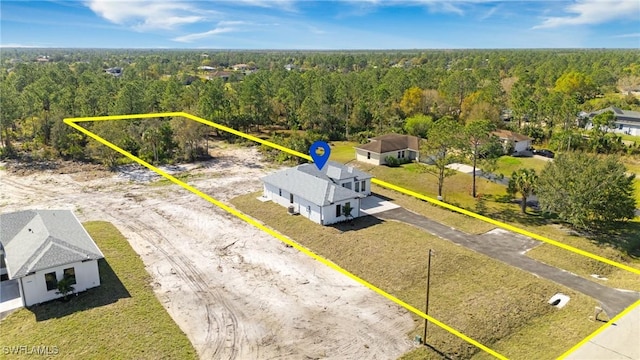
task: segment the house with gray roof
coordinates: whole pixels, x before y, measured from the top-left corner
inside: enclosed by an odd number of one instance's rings
[[[97,261],[105,257],[71,210],[24,210],[0,215],[0,272],[4,289],[4,283],[13,281],[17,284],[23,306],[29,306],[62,297],[57,292],[57,285],[60,280],[68,278],[77,293],[100,285],[100,280]]]
[[[320,171],[313,163],[305,164],[275,172],[262,178],[264,189],[262,198],[281,205],[288,208],[290,213],[299,214],[321,225],[327,225],[348,220],[344,213],[345,206],[352,209],[350,216],[354,218],[363,215],[360,210],[361,199],[370,195],[371,181],[372,176],[357,169],[330,160]]]
[[[609,111],[614,113],[614,127],[608,130],[618,133],[626,134],[634,136],[640,136],[640,112],[628,110],[623,110],[616,107],[613,106],[587,114],[587,122],[585,127],[588,131],[593,128],[592,118],[600,114]]]
[[[399,162],[412,161],[420,161],[419,156],[420,138],[410,135],[395,134],[391,133],[369,139],[369,143],[363,144],[356,147],[356,160],[362,162],[377,165],[385,165],[387,157],[395,157]]]

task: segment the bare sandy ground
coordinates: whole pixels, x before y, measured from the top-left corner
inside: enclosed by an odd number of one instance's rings
[[[62,208],[74,210],[81,221],[100,220],[110,221],[126,236],[134,250],[140,255],[153,279],[154,291],[169,313],[191,341],[202,359],[393,359],[412,348],[407,334],[415,325],[408,312],[348,278],[301,254],[272,237],[235,218],[195,195],[174,185],[150,185],[158,177],[146,170],[128,166],[116,173],[104,171],[95,166],[63,164],[53,169],[34,171],[27,170],[13,171],[10,163],[7,170],[0,170],[0,212],[39,208]],[[255,149],[220,146],[213,150],[214,160],[168,168],[169,171],[188,171],[191,176],[187,182],[215,198],[224,201],[236,196],[261,189],[259,178],[269,171]]]

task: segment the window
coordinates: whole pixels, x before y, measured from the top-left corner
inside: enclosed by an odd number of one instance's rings
[[[45,279],[48,292],[49,291],[53,290],[57,290],[57,279],[55,271],[50,273],[46,273],[45,275]]]
[[[338,204],[336,206],[336,217],[342,216],[341,215],[341,206],[342,205]]]
[[[68,269],[64,269],[64,276],[63,274],[64,279],[69,279],[69,281],[70,285],[74,285],[76,284],[75,269],[73,268],[66,268]]]
[[[343,183],[342,186],[343,187],[349,189],[351,189],[351,182],[345,182],[347,183]]]
[[[402,152],[398,151],[397,156],[397,158],[401,158],[401,153]]]
[[[622,130],[623,128],[623,124],[619,124],[619,129]]]
[[[363,179],[363,181],[361,181],[361,191],[364,192],[366,191],[366,183]]]
[[[360,192],[360,182],[356,181],[355,184],[355,190],[356,192]]]
[[[290,200],[290,203],[293,204],[294,202],[294,195],[290,193],[290,198],[289,196]]]
[[[400,157],[405,158],[405,151],[402,151],[402,156]]]
[[[369,152],[367,152],[367,159],[371,159],[371,153]]]

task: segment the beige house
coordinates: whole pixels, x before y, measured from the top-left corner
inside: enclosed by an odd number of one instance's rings
[[[497,130],[491,133],[499,138],[506,150],[509,143],[513,143],[513,154],[521,154],[528,151],[532,146],[532,141],[533,139],[527,136],[507,130]]]
[[[390,156],[399,159],[401,162],[406,161],[419,161],[419,150],[420,140],[417,136],[394,134],[388,134],[372,138],[369,143],[360,145],[356,147],[356,160],[362,162],[377,165],[382,165],[386,164],[385,159]]]

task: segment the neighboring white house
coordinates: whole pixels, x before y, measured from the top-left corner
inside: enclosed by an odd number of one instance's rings
[[[640,136],[640,112],[620,109],[612,106],[604,109],[587,114],[588,121],[585,127],[588,131],[593,128],[592,120],[595,116],[607,111],[613,111],[615,119],[614,122],[615,126],[611,130],[616,133],[620,133],[635,136]]]
[[[532,148],[532,139],[530,137],[507,130],[498,130],[491,133],[499,138],[506,150],[509,143],[513,144],[514,148],[513,153],[516,154],[520,154],[527,151]]]
[[[26,210],[0,215],[0,266],[3,282],[16,281],[18,286],[23,305],[29,306],[62,297],[57,292],[57,282],[69,277],[76,293],[100,285],[100,281],[97,260],[104,257],[92,239],[72,212],[68,210]]]
[[[355,218],[361,216],[360,209],[360,200],[371,194],[371,180],[372,176],[355,168],[331,161],[330,161],[319,171],[314,163],[305,164],[292,168],[288,168],[263,177],[264,189],[263,197],[276,203],[288,208],[290,212],[299,214],[321,225],[333,224],[347,219],[343,214],[343,208],[347,203],[352,208],[351,217]]]
[[[401,161],[414,160],[419,161],[419,152],[420,140],[417,136],[394,134],[388,134],[372,138],[369,143],[360,145],[356,147],[356,160],[362,162],[377,165],[382,165],[386,164],[386,158],[390,156],[398,159]]]

